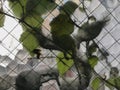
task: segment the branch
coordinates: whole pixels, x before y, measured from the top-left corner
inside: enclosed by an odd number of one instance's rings
[[[42,47],[46,49],[49,49],[52,50],[50,49],[57,50],[64,52],[63,51],[65,52],[66,51],[56,45],[55,46],[54,42],[45,36],[40,32],[36,32],[39,34],[39,41],[45,41],[40,43],[44,43],[45,44],[41,45]],[[23,23],[33,30],[36,29],[30,25],[22,19],[20,19],[16,17],[1,11],[0,12],[2,14],[4,14],[14,19],[16,19],[21,23]],[[34,32],[29,30],[30,33],[32,33]],[[45,43],[46,41],[48,43]]]
[[[89,84],[91,77],[91,68],[88,62],[86,62],[77,56],[76,55],[78,54],[75,53],[74,57],[73,61],[74,59],[74,64],[78,74],[79,82],[80,86],[79,84],[79,90],[83,90],[87,88]]]
[[[51,50],[49,51],[56,50],[60,51],[64,53],[66,52],[70,55],[72,54],[70,53],[67,51],[66,51],[58,46],[50,39],[45,36],[44,36],[42,32],[38,32],[39,31],[33,30],[34,29],[36,29],[27,23],[21,18],[21,19],[11,15],[4,12],[0,11],[0,13],[8,16],[14,19],[16,19],[20,22],[23,23],[29,27],[34,31],[29,30],[30,33],[33,34],[33,32],[36,32],[36,33],[38,37],[37,37],[41,46],[42,47],[46,49],[47,49]],[[60,58],[59,59],[63,64],[69,66],[61,60],[63,59],[58,57],[56,58]]]
[[[92,69],[93,73],[94,73],[98,76],[100,76],[98,78],[103,81],[104,81],[108,84],[116,88],[117,90],[117,86],[113,84],[106,80],[104,79],[106,78],[102,78],[94,69]]]
[[[40,42],[41,40],[42,42],[44,37],[44,40],[45,40],[43,45],[42,46],[43,48],[51,50],[58,50],[64,52],[68,52],[64,50],[59,47],[60,46],[55,45],[53,41],[46,37],[41,33],[39,32],[40,35],[38,36],[41,37],[42,37],[42,39],[40,37]],[[79,76],[80,81],[80,85],[83,85],[84,83],[85,82],[82,82],[81,78],[82,80],[82,75],[83,73],[83,75],[87,73],[87,72],[83,70],[83,72],[81,73],[80,74],[78,62],[82,64],[83,66],[81,67],[85,69],[86,70],[90,68],[84,66],[84,65],[88,65],[90,64],[86,63],[79,58],[75,55],[77,57],[73,58],[75,59],[74,62],[76,68]],[[11,15],[0,11],[1,14],[4,14],[14,19],[17,19],[20,23],[24,23],[25,24],[32,29],[34,29],[34,27],[33,27],[23,20],[22,20],[19,18],[15,17]],[[81,28],[81,27],[74,22],[71,18],[68,12],[66,12],[63,8],[64,11],[69,17],[73,23],[76,27]],[[112,84],[107,81],[106,82],[112,86],[116,86]],[[84,77],[85,80],[87,80],[86,77],[88,76]],[[87,16],[88,16],[86,11],[85,11]],[[100,79],[105,80],[103,78]],[[46,43],[47,42],[49,43]],[[86,81],[85,83],[86,84]]]

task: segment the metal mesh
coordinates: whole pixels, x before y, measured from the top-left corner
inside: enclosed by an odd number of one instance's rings
[[[6,17],[6,21],[5,25],[1,28],[0,34],[1,32],[0,45],[1,50],[0,63],[0,77],[1,75],[0,82],[0,90],[15,90],[15,82],[16,76],[18,76],[21,72],[26,71],[31,71],[27,73],[26,72],[26,76],[30,82],[33,81],[33,84],[30,83],[31,87],[36,87],[35,81],[39,81],[38,79],[42,78],[41,79],[41,81],[46,82],[41,85],[38,86],[40,86],[40,90],[60,90],[59,86],[56,80],[55,79],[51,80],[50,79],[46,80],[47,76],[44,78],[43,76],[39,77],[39,74],[44,74],[53,71],[57,68],[57,64],[61,62],[56,62],[56,58],[60,58],[58,56],[58,51],[44,49],[43,47],[41,50],[41,54],[40,59],[32,58],[25,48],[22,48],[22,44],[19,40],[20,36],[21,35],[23,31],[20,25],[22,21],[17,17],[11,17],[13,16],[13,12],[12,11],[8,6],[8,1],[4,1],[3,5],[5,10]],[[94,68],[97,74],[93,74],[90,84],[86,90],[109,90],[107,86],[105,86],[105,80],[103,80],[109,78],[110,75],[109,75],[111,67],[117,67],[119,72],[120,58],[120,35],[119,26],[120,28],[119,22],[120,18],[119,14],[120,10],[120,1],[118,0],[93,0],[89,3],[88,4],[89,0],[84,0],[85,7],[86,11],[89,16],[94,15],[97,19],[101,19],[102,17],[107,16],[111,17],[111,19],[108,25],[104,28],[100,34],[94,41],[98,44],[99,48],[105,49],[109,54],[108,58],[107,56],[108,62],[104,60],[100,60],[96,66]],[[64,87],[66,87],[62,90],[74,90],[72,89],[79,90],[74,87],[77,87],[78,79],[78,74],[74,66],[66,66],[70,68],[67,70],[63,77],[60,78],[60,82],[64,82]],[[43,15],[43,18],[44,22],[40,22],[40,24],[35,26],[43,25],[42,26],[42,30],[46,36],[47,37],[51,36],[50,32],[50,28],[49,24],[52,20],[55,17],[59,14],[58,7],[59,6],[63,5],[67,0],[58,0],[56,1],[58,5],[52,10],[45,15]],[[71,17],[74,22],[78,25],[81,26],[81,24],[87,20],[87,16],[82,12],[78,12],[78,8],[73,15]],[[97,76],[102,77],[103,82],[99,87],[98,89],[92,89],[91,83],[96,77]],[[82,4],[81,0],[72,0],[77,3],[80,8]],[[82,42],[81,47],[84,53],[85,47],[86,49],[84,42],[83,44]],[[97,55],[100,56],[100,54],[98,51]],[[36,17],[32,17],[37,21]],[[13,8],[16,4],[16,3],[12,6]],[[1,20],[4,17],[0,17]],[[38,90],[36,89],[30,89],[33,90]],[[113,87],[110,89],[114,90],[116,89],[112,89]],[[71,82],[67,81],[71,80]],[[4,52],[5,54],[1,53]],[[28,36],[29,38],[29,33]]]

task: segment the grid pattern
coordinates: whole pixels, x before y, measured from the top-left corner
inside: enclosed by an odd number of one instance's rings
[[[20,49],[22,50],[18,50],[22,45],[22,44],[19,40],[21,33],[22,35],[23,29],[22,31],[18,31],[18,29],[22,29],[21,24],[24,20],[22,21],[19,17],[13,16],[14,14],[12,10],[9,8],[14,8],[19,3],[15,3],[10,7],[8,7],[8,3],[9,1],[2,0],[1,3],[1,7],[3,4],[5,11],[4,15],[5,14],[8,18],[6,18],[6,21],[10,18],[14,20],[15,24],[10,23],[11,27],[7,27],[7,22],[2,28],[1,26],[1,31],[2,35],[0,39],[0,48],[7,52],[7,55],[1,55],[0,58],[0,90],[23,90],[21,87],[17,87],[20,89],[15,89],[15,87],[16,81],[15,83],[16,78],[20,73],[25,71],[25,75],[28,80],[27,79],[27,84],[25,83],[26,86],[29,85],[29,88],[25,89],[24,90],[38,90],[37,87],[40,86],[39,90],[82,90],[77,88],[79,88],[79,79],[77,71],[74,65],[68,66],[70,65],[65,65],[70,69],[65,72],[64,76],[59,78],[60,84],[62,83],[62,86],[59,86],[59,82],[57,82],[57,77],[59,76],[55,74],[59,72],[55,70],[57,69],[57,65],[61,60],[60,61],[56,61],[56,57],[60,59],[58,56],[59,51],[49,50],[42,48],[41,49],[40,54],[41,52],[40,59],[36,59],[36,57],[31,57],[28,51],[24,48]],[[109,24],[105,27],[103,29],[99,36],[95,38],[95,42],[96,42],[100,49],[104,49],[105,51],[109,53],[109,55],[106,60],[104,59],[100,53],[101,52],[97,52],[97,54],[100,60],[93,70],[95,73],[93,74],[89,83],[90,83],[86,90],[109,90],[106,84],[104,83],[106,82],[112,86],[115,86],[110,88],[113,90],[115,88],[119,90],[119,84],[118,87],[106,81],[105,79],[107,79],[111,76],[110,74],[111,68],[115,67],[118,71],[117,74],[119,77],[120,56],[120,38],[119,33],[120,33],[119,29],[120,25],[119,26],[120,15],[119,17],[120,9],[120,1],[118,0],[83,0],[84,2],[84,7],[86,11],[86,14],[81,11],[82,12],[79,12],[79,8],[77,8],[73,15],[71,15],[72,20],[75,21],[75,24],[81,26],[85,21],[86,23],[87,17],[92,15],[96,17],[98,20],[106,16],[111,18]],[[48,12],[48,13],[42,16],[43,20],[39,21],[36,17],[31,15],[34,20],[38,23],[40,24],[37,24],[33,27],[39,27],[40,25],[42,26],[42,30],[46,37],[50,37],[51,36],[50,31],[51,28],[49,24],[58,14],[59,16],[59,6],[63,5],[66,1],[70,1],[68,0],[56,0],[57,6],[56,6],[51,10],[46,12]],[[93,79],[94,81],[96,77],[100,77],[102,81],[102,83],[96,88],[98,89],[91,89],[93,88],[91,84]],[[78,7],[81,7],[83,5],[82,0],[72,0],[78,4]],[[84,43],[83,44],[82,42],[81,47],[83,53],[86,48]],[[25,39],[29,38],[30,34],[30,33],[24,38]],[[83,55],[84,56],[80,55],[84,58],[85,54],[84,52]],[[42,6],[47,10],[46,6]],[[17,1],[15,0],[11,0],[12,2]],[[5,16],[1,16],[0,19],[1,19]],[[14,57],[12,60],[10,56]],[[3,43],[8,43],[8,45],[7,45]],[[37,2],[36,6],[39,5]],[[17,0],[20,1],[24,1],[22,0]],[[26,25],[23,27],[27,27]],[[77,29],[77,27],[74,28]],[[12,40],[9,39],[12,38]],[[20,34],[15,34],[18,33]]]

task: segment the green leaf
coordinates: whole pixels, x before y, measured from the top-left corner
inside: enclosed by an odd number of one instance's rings
[[[32,56],[33,56],[33,55],[32,51],[38,47],[39,43],[38,44],[37,40],[30,32],[26,31],[24,32],[23,32],[20,38],[20,42],[21,41],[23,46],[27,49]]]
[[[94,56],[92,56],[88,58],[89,64],[90,64],[93,69],[95,65],[97,65],[99,59],[97,58],[99,57],[92,55]]]
[[[82,12],[84,12],[84,8],[83,7],[79,7],[79,10]]]
[[[90,54],[93,54],[95,51],[96,53],[97,47],[95,43],[93,43],[89,46],[88,50]]]
[[[8,0],[8,3],[10,8],[13,12],[13,14],[17,17],[21,18],[24,13],[25,15],[25,9],[26,5],[25,7],[26,3],[27,0]]]
[[[65,10],[66,11],[70,14],[69,15],[73,14],[73,13],[76,9],[77,7],[78,9],[78,6],[75,2],[68,0],[62,7],[61,9],[65,9],[63,11]]]
[[[4,26],[5,18],[5,14],[2,14],[0,13],[0,27],[3,27]],[[1,12],[4,12],[3,8],[1,6],[0,11]]]
[[[120,90],[120,76],[114,79],[116,80],[115,81],[114,80],[115,84],[119,90]]]
[[[108,79],[107,81],[117,87],[117,89],[120,89],[120,76],[118,77],[113,77]],[[113,90],[114,88],[114,87],[107,83],[106,82],[106,86],[109,88],[111,89],[109,90]]]
[[[30,15],[28,16],[26,16],[24,20],[26,23],[33,27],[40,28],[42,24],[40,23],[43,23],[43,20],[40,16],[36,15],[31,15],[33,16]],[[27,27],[27,30],[29,28],[26,24],[22,23],[22,26],[25,31]]]
[[[52,20],[50,24],[51,28],[51,31],[52,35],[59,36],[64,35],[68,34],[66,35],[71,35],[69,34],[73,33],[74,29],[74,25],[68,16],[63,14],[60,14]]]
[[[107,81],[112,84],[115,85],[114,80],[114,78],[109,78]],[[114,87],[107,83],[106,84],[106,85],[109,89],[110,87],[110,90],[114,89]]]
[[[100,81],[99,77],[96,77],[92,82],[91,84],[92,90],[98,90],[99,86],[100,88],[101,79]]]
[[[61,52],[57,56],[58,58],[56,58],[56,59],[58,63],[57,63],[57,66],[60,74],[60,76],[64,75],[65,72],[68,71],[70,68],[74,63],[72,59],[69,60],[63,59],[60,60],[60,58],[64,58],[64,54]],[[61,61],[61,60],[63,60]],[[62,62],[62,61],[64,61]],[[68,56],[69,56],[69,55]],[[64,62],[64,63],[63,63]]]

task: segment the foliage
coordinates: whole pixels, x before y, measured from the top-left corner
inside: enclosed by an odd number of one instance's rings
[[[4,26],[5,18],[5,14],[0,14],[0,27],[3,27]],[[3,8],[1,6],[0,11],[0,12],[4,12]]]
[[[67,60],[64,58],[64,54],[61,52],[60,52],[57,57],[56,59],[57,63],[58,71],[59,69],[60,76],[63,76],[65,72],[69,70],[70,68],[71,67],[72,67],[74,63],[72,59]],[[70,57],[72,56],[68,55],[66,56]],[[62,61],[61,62],[61,60],[62,60]]]
[[[113,86],[114,86],[119,90],[120,88],[120,76],[118,77],[114,77],[107,79],[108,82],[114,85],[112,86],[107,83],[106,84],[107,87],[111,90],[115,89],[114,88]]]
[[[99,77],[95,77],[97,78],[94,78],[91,84],[92,90],[98,90],[98,89],[100,86],[101,81]]]
[[[29,51],[32,56],[35,55],[31,52],[36,48],[37,48],[39,44],[36,39],[30,32],[26,31],[23,33],[22,34],[20,40],[25,48]],[[29,42],[29,43],[28,44],[28,42]]]
[[[99,60],[97,56],[92,56],[88,58],[88,61],[91,67],[93,68],[97,65],[98,61]]]
[[[57,8],[57,4],[52,0],[8,0],[9,4],[10,7],[13,12],[15,17],[19,20],[21,24],[23,29],[23,33],[22,33],[20,38],[20,42],[22,42],[23,47],[25,47],[32,57],[35,54],[31,52],[38,47],[43,47],[41,48],[47,47],[47,49],[52,50],[58,50],[59,52],[56,58],[57,63],[57,67],[59,71],[60,76],[63,76],[65,72],[69,70],[74,64],[76,67],[76,71],[79,66],[83,69],[79,70],[78,71],[78,75],[80,70],[80,75],[84,77],[79,77],[80,80],[84,79],[81,82],[83,86],[86,85],[85,88],[87,88],[91,77],[91,75],[88,79],[86,75],[91,71],[88,71],[92,69],[86,69],[86,66],[91,66],[90,68],[94,69],[94,68],[97,64],[99,61],[99,57],[95,54],[97,51],[98,46],[97,48],[94,44],[88,45],[86,43],[86,52],[83,54],[86,54],[87,60],[85,61],[80,57],[78,55],[77,50],[80,48],[77,48],[83,41],[88,42],[93,41],[100,33],[106,24],[109,20],[106,20],[104,17],[102,20],[96,21],[95,17],[94,16],[90,19],[94,22],[90,23],[89,22],[90,16],[86,13],[85,7],[83,3],[79,6],[75,3],[71,1],[69,1],[62,5]],[[42,30],[40,31],[36,31],[35,33],[29,32],[35,29],[34,28],[40,29],[42,26],[44,19],[43,17],[45,14],[54,10],[55,7],[60,12],[59,15],[53,18],[50,23],[50,34],[53,35],[49,38],[45,36],[42,32]],[[81,27],[76,24],[76,23],[71,17],[77,8],[82,12],[86,14],[88,21],[87,21],[81,25]],[[110,88],[110,90],[114,86],[119,89],[120,89],[120,77],[113,77],[106,80],[110,83],[114,85],[112,86],[106,82],[106,86]],[[97,77],[92,80],[91,85],[91,86],[93,90],[97,90],[99,87],[102,81],[99,77]],[[1,8],[0,11],[0,19],[0,27],[4,27],[5,15],[3,8]],[[75,38],[70,35],[73,34],[75,27],[74,29],[75,26],[79,28],[78,32],[75,36]],[[66,55],[68,59],[65,58],[65,54]],[[91,2],[93,0],[87,0]],[[70,54],[67,53],[70,52]],[[36,33],[36,38],[35,36]]]

